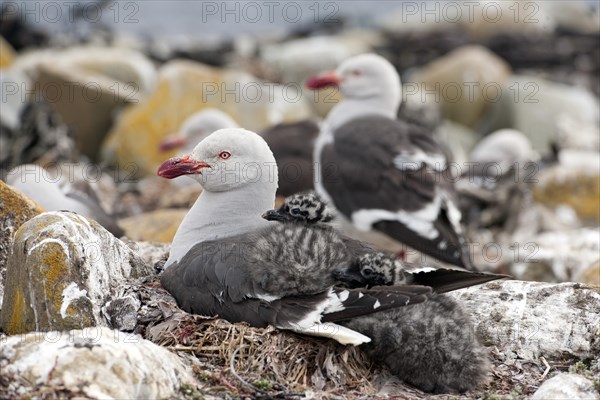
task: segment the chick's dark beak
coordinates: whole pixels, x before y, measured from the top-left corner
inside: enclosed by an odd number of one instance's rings
[[[348,285],[353,288],[364,287],[367,285],[367,281],[365,279],[360,273],[357,268],[342,267],[337,269],[333,271],[333,275],[335,279]]]
[[[262,218],[263,218],[269,221],[285,222],[290,220],[290,218],[289,214],[281,212],[280,210],[276,209],[271,209],[262,214]]]

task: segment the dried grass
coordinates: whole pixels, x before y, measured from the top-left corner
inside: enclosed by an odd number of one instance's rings
[[[131,287],[141,299],[143,305],[138,314],[139,325],[137,331],[145,338],[178,353],[186,353],[196,358],[195,371],[200,380],[221,384],[230,392],[272,397],[287,398],[297,397],[309,391],[319,391],[318,397],[362,397],[369,398],[377,394],[372,382],[378,370],[369,358],[356,347],[342,346],[331,340],[303,336],[270,328],[260,329],[251,327],[244,323],[232,324],[221,319],[188,314],[180,310],[171,296],[154,279],[145,281],[142,285]],[[218,389],[211,385],[211,391]]]

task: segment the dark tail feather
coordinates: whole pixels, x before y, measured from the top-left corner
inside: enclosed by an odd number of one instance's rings
[[[431,286],[436,293],[444,293],[459,289],[468,287],[500,279],[511,278],[511,276],[507,275],[494,274],[464,271],[449,269],[437,269],[437,270],[425,272],[411,272],[414,279],[412,283],[427,286]]]
[[[425,254],[444,262],[474,271],[476,270],[471,261],[468,247],[462,239],[446,224],[442,223],[439,220],[434,223],[435,228],[441,233],[436,239],[432,240],[421,236],[401,223],[396,221],[382,221],[373,225],[374,228],[403,243]],[[445,241],[446,243],[443,249],[440,248],[441,241]]]

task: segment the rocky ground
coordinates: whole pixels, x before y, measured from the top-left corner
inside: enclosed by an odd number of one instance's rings
[[[487,23],[426,24],[412,19],[400,25],[394,16],[378,28],[322,27],[316,32],[296,32],[284,37],[249,38],[208,43],[190,40],[185,47],[103,31],[86,35],[47,35],[16,20],[4,20],[0,29],[0,63],[3,90],[13,86],[30,94],[4,92],[0,122],[0,386],[0,398],[248,398],[315,399],[428,398],[537,399],[560,398],[596,399],[600,394],[600,109],[598,100],[600,61],[597,20],[575,7],[568,11],[542,7],[545,24]],[[301,91],[307,75],[332,68],[349,56],[372,50],[390,59],[402,75],[405,101],[399,114],[429,127],[449,148],[457,167],[456,180],[475,263],[483,270],[509,274],[515,278],[455,292],[474,319],[473,335],[487,347],[493,367],[489,383],[464,395],[429,395],[402,383],[355,348],[344,347],[330,341],[191,315],[181,311],[157,280],[176,229],[201,189],[196,187],[176,187],[154,176],[158,165],[173,154],[159,151],[159,143],[192,113],[213,106],[229,113],[240,125],[258,131],[279,122],[323,117],[339,98],[339,93],[325,91],[314,97]],[[32,162],[62,173],[61,183],[88,182],[88,192],[119,224],[126,234],[117,239],[97,223],[73,213],[49,212],[4,182],[11,178],[11,168]],[[465,173],[472,148],[489,133],[505,127],[522,132],[532,145],[531,164],[520,165],[480,187]],[[69,88],[60,97],[48,98],[47,87]],[[243,94],[250,87],[262,95],[258,98]],[[447,88],[463,90],[457,100]]]

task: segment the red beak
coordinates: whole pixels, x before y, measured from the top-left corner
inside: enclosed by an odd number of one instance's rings
[[[333,72],[329,72],[327,73],[321,74],[310,77],[306,82],[306,87],[313,90],[328,87],[338,87],[341,81],[339,77]]]
[[[175,133],[176,134],[171,134],[164,138],[161,142],[159,146],[160,151],[164,152],[183,147],[187,144],[187,139]]]
[[[192,159],[191,153],[182,157],[176,157],[169,159],[162,163],[157,172],[158,176],[168,179],[172,179],[180,176],[200,173],[200,169],[210,167],[209,165],[203,162]]]

